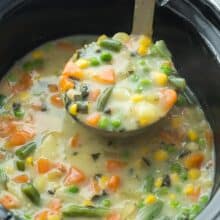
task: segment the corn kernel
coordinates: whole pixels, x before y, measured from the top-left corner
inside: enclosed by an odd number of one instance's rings
[[[196,141],[198,139],[198,135],[197,132],[191,129],[188,131],[188,138],[192,141]]]
[[[77,113],[77,104],[72,104],[71,106],[70,104],[69,110],[70,114],[75,116]]]
[[[191,184],[187,184],[184,189],[184,194],[188,195],[192,195],[194,192],[194,186]]]
[[[90,63],[88,60],[84,59],[80,59],[76,61],[75,64],[79,67],[83,69],[88,67]]]
[[[148,195],[147,195],[144,201],[145,204],[154,204],[157,200],[156,196],[152,195],[154,194],[150,194]]]
[[[135,102],[139,102],[144,100],[144,96],[140,94],[136,94],[131,97],[131,101]]]
[[[141,36],[139,42],[139,46],[137,51],[140,56],[142,56],[146,55],[149,47],[152,42],[150,38],[146,36]]]
[[[58,179],[64,174],[62,172],[57,169],[54,169],[50,171],[47,175],[49,180],[53,181]]]
[[[93,204],[91,200],[84,200],[83,203],[84,206],[92,206]]]
[[[178,183],[180,179],[178,174],[177,173],[173,173],[171,174],[170,175],[170,176],[172,184],[174,184]]]
[[[171,200],[175,200],[176,199],[176,195],[172,193],[170,194],[169,195],[169,199]]]
[[[60,215],[54,214],[52,215],[48,215],[47,220],[61,220],[61,219]]]
[[[104,35],[100,35],[97,40],[97,43],[99,43],[103,40],[107,39],[107,36],[103,34]]]
[[[165,86],[167,84],[168,80],[168,78],[166,74],[162,73],[156,73],[154,77],[154,80],[157,85],[161,86]]]
[[[22,92],[19,94],[19,98],[22,100],[20,101],[27,101],[30,97],[30,93],[26,92]]]
[[[27,157],[25,161],[28,166],[32,166],[33,164],[33,157]]]
[[[154,185],[154,186],[158,188],[162,186],[162,183],[163,181],[161,177],[159,177],[155,180]]]
[[[168,153],[164,150],[160,149],[162,150],[157,150],[154,154],[154,159],[157,161],[166,161],[168,158]]]
[[[102,176],[99,180],[99,184],[102,189],[105,189],[108,182],[109,181],[109,177],[105,176]]]
[[[35,59],[38,59],[43,58],[44,54],[43,55],[43,51],[37,50],[32,53],[32,57]]]
[[[198,179],[200,177],[201,173],[201,171],[199,169],[193,168],[188,171],[188,175],[189,179],[194,180]]]

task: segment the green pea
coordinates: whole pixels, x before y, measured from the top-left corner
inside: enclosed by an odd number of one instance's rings
[[[112,55],[108,52],[102,52],[101,56],[100,57],[102,61],[107,62],[111,61],[112,59]]]
[[[203,138],[199,138],[197,142],[198,142],[200,149],[204,149],[206,145],[206,140]]]
[[[100,127],[98,128],[104,129],[108,128],[110,122],[108,117],[103,116],[102,118],[101,116],[101,118],[98,125]]]
[[[14,110],[14,113],[15,117],[20,119],[23,118],[25,113],[23,109],[16,109],[18,110]]]
[[[67,191],[74,194],[79,192],[79,188],[76,186],[72,186],[68,188]]]
[[[111,121],[112,126],[115,128],[119,128],[121,125],[121,120],[118,118],[113,118]]]
[[[151,80],[150,80],[146,78],[144,80],[143,78],[140,82],[141,86],[145,86],[146,87],[150,85],[151,85]]]
[[[131,81],[135,82],[139,80],[139,76],[136,74],[132,74],[130,77]]]
[[[99,60],[95,57],[91,58],[90,59],[90,65],[92,66],[96,66],[100,65],[100,64]]]
[[[176,200],[172,200],[171,202],[170,200],[170,206],[175,209],[176,209],[180,206],[180,202]]]
[[[102,202],[102,206],[106,207],[110,207],[111,205],[111,201],[108,199],[104,199]]]
[[[138,85],[136,89],[136,92],[141,93],[142,93],[144,89],[142,85]]]
[[[170,75],[173,71],[173,69],[169,63],[166,63],[162,64],[162,65],[160,69],[162,72],[168,75]]]

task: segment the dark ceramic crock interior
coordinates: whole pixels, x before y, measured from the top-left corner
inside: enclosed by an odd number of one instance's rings
[[[197,219],[202,220],[207,220],[218,219],[218,201],[220,201],[220,194],[218,191],[220,180],[219,172],[220,166],[220,137],[220,68],[218,61],[220,54],[220,26],[220,20],[219,11],[206,1],[198,0],[193,1],[183,0],[180,1],[172,0],[163,6],[159,0],[156,9],[154,27],[154,39],[164,39],[172,53],[177,69],[186,79],[190,87],[198,98],[202,106],[214,132],[216,157],[216,168],[215,183],[212,198],[208,206],[200,215]],[[61,0],[0,0],[0,75],[3,76],[16,59],[20,58],[27,52],[44,42],[69,35],[80,34],[100,34],[105,33],[110,35],[118,31],[131,32],[133,15],[134,4],[134,0],[110,0],[106,1],[100,0],[83,0],[77,1]],[[0,219],[13,219],[14,217],[0,210]]]

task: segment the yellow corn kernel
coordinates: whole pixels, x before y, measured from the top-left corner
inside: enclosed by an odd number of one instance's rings
[[[79,67],[83,69],[88,67],[90,63],[88,60],[84,59],[80,59],[76,61],[75,64]]]
[[[48,215],[47,220],[61,220],[61,216],[56,214],[52,214],[54,215]]]
[[[176,173],[171,173],[170,176],[172,184],[174,184],[178,183],[180,179],[178,174]]]
[[[137,51],[140,56],[142,56],[146,55],[149,47],[152,42],[150,38],[146,36],[141,36],[139,42],[139,46]]]
[[[188,138],[192,141],[196,141],[198,139],[198,135],[197,132],[191,129],[188,131]]]
[[[22,101],[27,101],[30,97],[30,93],[29,93],[25,91],[26,92],[21,92],[19,95],[19,99]]]
[[[154,77],[154,79],[155,83],[159,86],[165,86],[167,84],[168,80],[168,78],[166,74],[162,73],[156,73]]]
[[[176,199],[176,195],[174,193],[170,193],[172,194],[169,194],[169,199],[171,200],[175,200]]]
[[[34,59],[38,59],[43,58],[44,54],[43,51],[37,50],[32,53],[32,56]]]
[[[70,104],[69,110],[70,114],[74,116],[77,114],[77,104],[72,104],[71,106]]]
[[[32,166],[33,164],[33,157],[29,156],[31,157],[27,157],[25,161],[28,166]]]
[[[140,126],[145,126],[151,123],[155,120],[156,114],[153,110],[152,112],[152,109],[149,109],[139,117],[139,122]]]
[[[173,117],[171,120],[171,126],[174,128],[179,128],[182,124],[182,118],[177,116],[178,117]]]
[[[49,180],[53,181],[59,179],[61,176],[62,178],[63,173],[57,169],[54,169],[50,171],[47,175]]]
[[[83,203],[84,206],[92,206],[93,204],[94,203],[90,200],[84,200]]]
[[[99,43],[103,40],[107,39],[107,36],[103,34],[104,35],[100,35],[97,40],[97,43]]]
[[[188,173],[188,178],[192,180],[195,180],[199,178],[201,174],[201,171],[199,169],[193,168],[189,170]]]
[[[135,102],[139,102],[144,100],[144,96],[140,94],[136,94],[131,97],[131,101]]]
[[[109,177],[105,176],[102,176],[99,180],[99,184],[102,189],[105,189],[108,181],[109,181]]]
[[[154,154],[154,159],[157,161],[166,161],[168,158],[168,154],[165,150],[159,149],[161,150],[157,150]]]
[[[161,177],[159,177],[155,180],[154,185],[154,186],[158,188],[162,186],[162,183],[163,181]]]
[[[145,204],[154,204],[157,200],[156,196],[152,195],[154,194],[150,194],[148,195],[147,195],[144,201]]]
[[[187,184],[184,189],[183,192],[184,190],[184,194],[188,195],[192,195],[194,192],[194,186],[191,184]]]

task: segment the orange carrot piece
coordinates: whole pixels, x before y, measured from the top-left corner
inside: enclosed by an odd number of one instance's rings
[[[205,137],[208,147],[210,147],[210,149],[213,145],[213,134],[211,130],[209,129],[207,129],[205,133]]]
[[[166,109],[171,109],[176,102],[177,100],[177,94],[175,90],[171,89],[164,89],[166,90],[162,90],[163,96],[164,96],[163,99],[165,106]]]
[[[29,181],[29,177],[27,175],[23,174],[21,175],[19,175],[13,178],[13,181],[17,183],[27,183]]]
[[[100,114],[96,112],[94,113],[93,113],[89,115],[88,116],[86,119],[86,123],[91,126],[93,127],[97,127],[97,125],[100,119]]]
[[[80,80],[84,78],[84,76],[83,72],[77,65],[72,62],[72,60],[70,60],[66,65],[64,68],[62,75],[65,76],[72,77]]]
[[[58,86],[55,84],[48,84],[48,88],[51,93],[55,93],[58,92]]]
[[[24,74],[23,74],[20,80],[12,87],[12,91],[15,93],[27,90],[28,89],[31,87],[33,83],[31,75],[30,75],[26,73]]]
[[[51,200],[48,206],[48,208],[52,210],[53,211],[59,211],[62,206],[61,201],[61,200],[57,198],[55,198]]]
[[[70,81],[71,80],[67,77],[69,76],[61,76],[59,82],[59,88],[61,92],[64,92],[72,88],[74,88],[74,83]]]
[[[46,158],[40,158],[37,162],[37,169],[38,173],[42,174],[46,173],[52,169],[53,167],[53,165],[51,161]]]
[[[34,220],[47,220],[48,214],[49,214],[49,210],[44,210],[39,212],[35,215]]]
[[[183,161],[186,168],[190,169],[193,168],[200,168],[205,158],[203,153],[201,152],[194,152],[196,153],[192,153],[185,157]]]
[[[11,136],[9,136],[8,143],[8,147],[14,147],[25,144],[28,141],[32,139],[33,135],[34,134],[26,131],[24,131],[20,130],[22,131],[17,131],[11,134]]]
[[[99,194],[101,191],[101,189],[97,181],[93,179],[90,181],[90,187],[91,191],[95,194]]]
[[[70,143],[71,147],[74,148],[78,147],[79,145],[79,137],[80,137],[78,133],[76,134],[71,138]]]
[[[117,160],[107,160],[106,165],[107,170],[110,172],[116,171],[121,169],[122,168],[126,165],[124,162]]]
[[[192,194],[189,195],[189,198],[192,200],[190,201],[197,202],[201,192],[201,187],[199,186],[197,186],[194,190]]]
[[[64,106],[63,100],[61,98],[59,94],[54,94],[56,95],[52,95],[50,99],[51,103],[52,104],[56,107],[59,108],[63,108]]]
[[[93,89],[95,90],[91,90],[89,94],[88,99],[90,101],[94,101],[92,102],[96,101],[100,93],[100,89]]]
[[[100,73],[99,74],[94,76],[94,79],[97,81],[101,83],[110,84],[114,84],[116,82],[116,78],[115,73],[113,69],[107,68],[109,69],[104,70]]]
[[[117,191],[117,190],[120,185],[120,183],[121,181],[119,176],[112,176],[108,182],[107,185],[109,190],[113,191],[113,192]]]
[[[66,185],[79,184],[85,181],[86,178],[84,173],[82,173],[84,172],[75,167],[71,167],[68,173],[67,174],[66,178],[64,180],[64,184]]]
[[[9,118],[0,118],[0,137],[4,138],[5,137],[9,136],[11,134],[16,131],[16,126],[13,120]]]
[[[3,160],[5,157],[5,153],[2,153],[1,151],[0,156],[0,160]]]
[[[4,196],[0,198],[0,204],[4,206],[4,207],[8,209],[17,208],[20,206],[19,203],[19,202],[16,197],[10,194],[5,194]]]
[[[120,214],[118,213],[112,213],[108,215],[106,219],[107,220],[121,220]]]
[[[60,48],[65,50],[74,51],[76,48],[73,46],[74,45],[68,42],[62,41],[58,41],[56,44],[56,46]]]

